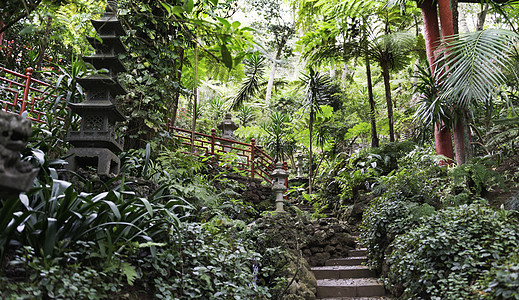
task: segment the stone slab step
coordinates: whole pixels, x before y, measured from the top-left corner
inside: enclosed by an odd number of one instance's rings
[[[375,271],[366,266],[325,266],[323,267],[315,267],[311,268],[312,271],[317,279],[339,279],[354,278],[375,277],[376,275]]]
[[[352,279],[341,279],[337,280],[329,279],[317,280],[317,298],[321,299],[325,298],[356,297],[384,297],[386,293],[384,286],[380,281],[374,278],[356,278]]]
[[[318,298],[321,300],[390,300],[394,298],[386,297],[380,297],[374,296],[372,297],[343,297],[325,298]]]
[[[351,257],[366,257],[367,255],[367,248],[358,248],[360,249],[351,250],[348,252],[348,256]]]
[[[358,256],[360,257],[348,257],[344,258],[330,259],[325,262],[326,267],[327,266],[351,266],[360,265],[365,262],[367,261],[367,257],[363,256]]]

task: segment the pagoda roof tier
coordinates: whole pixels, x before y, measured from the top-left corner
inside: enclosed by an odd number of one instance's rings
[[[114,152],[119,152],[123,150],[121,143],[113,137],[112,133],[107,131],[97,132],[89,132],[73,131],[69,131],[66,140],[71,144],[76,147],[81,148],[107,148]]]
[[[127,51],[119,36],[105,35],[101,35],[97,37],[87,37],[88,42],[97,50],[98,49],[102,50],[104,52],[108,52],[112,49],[113,49],[115,53],[126,53]]]
[[[108,90],[113,97],[120,95],[124,95],[128,93],[125,90],[117,80],[113,78],[105,76],[99,75],[93,75],[86,78],[78,78],[77,81],[87,92],[90,90]]]
[[[121,121],[119,122],[126,121],[126,117],[122,113],[112,102],[108,101],[84,101],[80,103],[69,103],[69,105],[73,112],[74,112],[81,116],[88,115],[92,115],[107,116],[109,120],[114,122]]]
[[[88,56],[83,57],[84,61],[93,65],[97,70],[104,68],[109,69],[114,72],[118,73],[123,72],[127,72],[127,69],[118,57],[114,55],[110,55],[98,54],[100,55]]]
[[[126,35],[126,32],[122,26],[121,22],[120,22],[115,14],[111,14],[105,13],[101,19],[97,20],[91,20],[92,25],[93,25],[97,32],[101,34],[114,32],[117,36],[121,36]]]

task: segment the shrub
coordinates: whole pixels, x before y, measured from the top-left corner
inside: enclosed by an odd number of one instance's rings
[[[80,251],[69,251],[61,258],[54,258],[51,264],[38,256],[30,246],[19,249],[15,258],[9,262],[9,271],[17,274],[16,278],[0,277],[0,295],[2,299],[103,299],[120,292],[125,271],[121,267],[104,268],[99,262],[99,253],[94,250],[93,242],[83,242],[84,249]],[[91,265],[96,260],[95,266]],[[119,266],[125,264],[120,262]]]
[[[490,271],[480,280],[476,286],[476,291],[483,299],[519,299],[519,254],[515,253],[503,261],[494,264]]]
[[[477,196],[481,196],[490,190],[496,187],[504,188],[505,187],[503,178],[496,172],[479,163],[467,163],[452,169],[450,173],[454,181],[455,187],[458,189],[466,189]]]
[[[454,208],[447,208],[428,218],[424,219],[421,225],[396,238],[393,244],[395,249],[389,257],[390,269],[387,279],[387,283],[406,299],[465,299],[474,295],[471,286],[474,282],[480,278],[484,271],[489,270],[493,262],[506,257],[511,252],[515,252],[519,244],[519,226],[504,210],[496,211],[482,204],[476,203],[469,205],[464,205]]]
[[[396,236],[403,233],[410,228],[418,223],[420,217],[434,213],[434,208],[427,204],[420,204],[407,201],[389,199],[386,197],[377,197],[371,203],[369,207],[365,210],[360,228],[360,240],[362,245],[368,248],[368,254],[369,264],[379,270],[380,270],[384,261],[386,250]]]
[[[148,285],[153,291],[154,296],[161,299],[263,299],[263,295],[268,295],[267,289],[258,284],[258,269],[261,256],[252,250],[249,242],[239,238],[239,234],[232,226],[218,234],[213,235],[201,225],[196,223],[185,223],[174,234],[174,241],[167,246],[159,248],[156,256],[147,256],[136,259],[140,266],[139,273],[143,279],[137,280],[137,284]]]

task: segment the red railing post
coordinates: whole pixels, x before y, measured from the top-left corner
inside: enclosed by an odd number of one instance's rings
[[[216,129],[212,128],[211,131],[211,155],[214,155],[215,153],[215,141]]]
[[[255,175],[255,164],[254,160],[255,156],[255,140],[253,137],[251,140],[251,167],[250,165],[251,171],[251,178],[254,179]]]
[[[23,95],[22,98],[22,103],[20,111],[20,115],[25,111],[29,93],[31,81],[33,70],[30,66],[26,70],[26,78]]]

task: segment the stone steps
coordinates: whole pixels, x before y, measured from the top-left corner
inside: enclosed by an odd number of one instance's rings
[[[328,297],[360,297],[383,296],[385,295],[385,290],[383,284],[378,280],[374,278],[350,278],[348,279],[337,279],[339,280],[329,279],[317,280],[317,295],[320,299]]]
[[[358,278],[362,278],[375,277],[376,273],[367,266],[355,266],[335,266],[313,267],[312,270],[317,280],[324,279],[339,279]]]
[[[365,248],[359,248],[361,249],[350,250],[349,253],[349,257],[366,257],[367,255],[367,249]]]
[[[372,297],[342,297],[324,298],[319,298],[322,300],[390,300],[393,298],[385,297],[380,297],[374,296]]]
[[[329,259],[325,264],[327,266],[356,266],[361,265],[366,262],[367,262],[367,257],[365,256],[361,256],[357,257],[350,257],[333,259]]]
[[[375,272],[368,267],[362,265],[367,259],[367,249],[362,249],[350,250],[348,253],[348,257],[332,259],[328,260],[323,267],[314,267],[312,270],[317,280],[317,299],[340,300],[378,300],[391,299],[386,297],[386,292],[384,286],[376,277]]]

